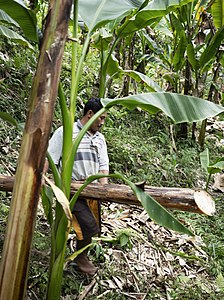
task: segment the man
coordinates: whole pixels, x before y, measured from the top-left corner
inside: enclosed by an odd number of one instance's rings
[[[82,181],[92,175],[100,173],[107,174],[109,173],[109,161],[107,152],[107,148],[104,136],[99,132],[105,121],[106,114],[104,113],[94,122],[84,136],[79,146],[75,159],[73,167],[72,178],[73,180]],[[73,224],[77,237],[76,249],[79,250],[91,243],[92,237],[100,232],[99,215],[99,203],[96,201],[85,199],[78,199],[72,211],[73,217]],[[74,123],[73,130],[73,140],[75,138],[85,124],[91,119],[93,115],[101,109],[102,105],[99,98],[91,98],[86,104],[84,108],[84,114],[81,120]],[[59,166],[60,170],[60,162],[62,154],[63,132],[63,127],[59,127],[55,132],[49,142],[48,152],[49,152],[55,164]],[[76,257],[75,261],[79,270],[84,273],[91,275],[96,273],[97,269],[87,257],[88,248]],[[107,177],[99,179],[99,183],[103,184],[107,184]]]

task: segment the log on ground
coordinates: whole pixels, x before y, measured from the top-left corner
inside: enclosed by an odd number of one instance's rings
[[[206,192],[202,190],[196,190],[188,188],[157,187],[153,186],[145,186],[143,190],[147,193],[157,201],[163,206],[169,209],[174,209],[178,210],[199,213],[203,213],[207,215],[213,215],[215,212],[215,203],[211,196]],[[130,205],[134,205],[141,206],[141,202],[137,199],[134,193],[129,186],[117,184],[113,184],[101,185],[96,183],[92,183],[87,186],[81,193],[80,198],[86,198],[100,201],[105,202],[114,202],[122,204]],[[14,182],[14,176],[4,176],[0,175],[0,190],[5,191],[12,191]],[[72,182],[71,187],[71,194],[74,194],[83,184],[79,182]]]

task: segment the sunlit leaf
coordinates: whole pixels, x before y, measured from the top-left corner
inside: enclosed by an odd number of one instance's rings
[[[218,28],[222,28],[220,27],[224,26],[224,1],[222,0],[214,0],[211,7],[211,12],[215,26]]]
[[[121,105],[129,109],[134,109],[138,107],[149,112],[150,113],[154,114],[161,111],[171,118],[175,123],[190,122],[194,122],[206,119],[207,118],[212,117],[224,112],[224,108],[211,102],[195,97],[173,93],[144,93],[116,99],[111,99],[107,98],[101,99],[102,104],[108,109],[115,105]]]
[[[133,10],[138,8],[144,1],[139,2],[135,4],[133,1],[123,0],[122,1],[118,0],[111,1],[107,0],[90,0],[92,1],[84,0],[79,0],[79,15],[80,15],[90,31],[94,31],[94,29],[104,25],[109,22],[118,18],[121,16],[125,16],[129,14]]]

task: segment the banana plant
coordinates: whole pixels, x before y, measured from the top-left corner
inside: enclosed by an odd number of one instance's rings
[[[51,196],[49,190],[43,196],[44,205],[51,228],[52,236],[50,270],[47,295],[47,299],[60,299],[60,293],[66,244],[71,225],[71,209],[80,193],[85,186],[102,175],[90,176],[69,203],[72,168],[76,152],[80,141],[85,133],[91,125],[100,115],[115,105],[122,105],[129,109],[139,107],[154,115],[161,111],[177,123],[198,121],[222,113],[224,109],[220,106],[194,97],[176,94],[160,92],[155,92],[130,96],[123,98],[114,99],[102,98],[103,108],[90,119],[80,132],[76,139],[72,141],[72,131],[76,106],[76,100],[78,93],[78,86],[82,73],[83,64],[91,37],[95,30],[110,21],[118,22],[125,17],[126,19],[122,26],[126,24],[118,34],[127,34],[126,28],[135,29],[140,19],[148,22],[148,16],[152,20],[159,18],[180,4],[185,4],[191,1],[166,1],[166,6],[162,2],[152,1],[148,5],[148,1],[117,1],[113,2],[104,0],[102,1],[80,1],[81,11],[85,6],[85,12],[91,16],[86,22],[89,30],[82,51],[80,59],[77,59],[77,45],[73,44],[72,55],[72,77],[70,101],[68,106],[61,83],[58,87],[63,126],[63,139],[62,170],[60,175],[49,156],[50,165],[54,176],[55,186],[50,183],[57,200],[54,215],[52,210]],[[169,228],[188,234],[192,234],[190,230],[183,225],[161,206],[122,175],[112,174],[108,176],[122,178],[126,184],[130,185],[136,195],[151,217],[160,224]],[[26,134],[23,141],[24,145],[21,149],[21,161],[19,169],[20,175],[26,170],[27,156],[28,151],[29,164],[36,166],[36,157],[32,156],[35,146],[35,136],[33,139],[34,143],[33,147],[26,147]],[[30,216],[35,219],[35,214],[32,215],[31,207],[29,213],[29,221],[24,213],[23,202],[19,197],[18,187],[14,197],[14,205],[19,205],[18,218],[22,219],[25,224],[29,224]],[[40,75],[45,62],[51,63],[47,49],[55,43],[52,39],[44,43],[44,51],[46,62],[41,55],[38,63]],[[78,34],[78,1],[74,1],[74,22],[73,39],[75,44]],[[38,186],[34,199],[38,199],[41,175],[43,168],[42,157],[36,170]],[[34,131],[36,122],[26,123],[25,132],[36,133],[38,138],[42,137],[38,130]],[[16,285],[16,281],[13,282],[18,292],[15,297],[5,297],[5,299],[21,299],[24,294],[24,284],[22,288]],[[29,184],[29,190],[26,195],[26,210],[29,210],[30,193],[32,189]],[[20,269],[24,269],[25,261],[16,268],[13,273],[18,274]],[[48,101],[44,98],[49,94],[45,93],[39,101],[47,105]],[[107,70],[110,55],[107,54],[107,58],[104,60],[105,70]],[[12,233],[16,231],[11,218],[10,228]],[[52,34],[57,18],[53,21],[53,29],[46,27]],[[60,10],[60,1],[56,1],[56,11]],[[30,108],[30,115],[36,117],[33,113],[34,104]],[[49,77],[46,77],[45,83],[50,87]],[[13,236],[9,234],[7,240],[12,240]],[[55,85],[51,92],[56,93]],[[36,91],[36,80],[33,91]],[[5,292],[0,299],[4,300]],[[1,279],[5,277],[3,271]],[[52,114],[46,118],[52,118]],[[5,115],[1,115],[6,118],[10,119]],[[11,292],[8,286],[7,291]],[[68,13],[68,6],[66,12]]]
[[[105,36],[101,35],[100,43],[101,47],[101,62],[100,81],[99,96],[102,97],[105,95],[105,89],[106,77],[109,72],[109,70],[111,63],[111,57],[116,46],[121,39],[155,22],[163,17],[171,10],[191,2],[190,0],[180,1],[166,1],[166,5],[164,2],[152,1],[148,3],[150,1],[127,1],[129,0],[122,1],[122,6],[118,0],[113,3],[107,0],[101,1],[96,0],[91,2],[91,10],[87,9],[87,0],[80,0],[79,5],[79,13],[88,28],[88,33],[91,34],[98,29],[107,24],[107,29],[111,32]],[[111,39],[111,43],[108,48],[108,40]]]
[[[223,171],[224,169],[224,157],[217,158],[214,163],[211,164],[210,162],[209,151],[207,147],[203,152],[200,153],[200,160],[202,168],[207,172],[208,176],[206,184],[206,191],[208,188],[208,186],[211,179],[211,176],[215,174]]]

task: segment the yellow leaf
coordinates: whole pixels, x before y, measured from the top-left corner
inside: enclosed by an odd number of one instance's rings
[[[57,200],[61,205],[66,215],[67,219],[71,222],[72,222],[72,213],[71,213],[69,201],[61,189],[60,189],[51,181],[45,176],[44,177],[44,178],[46,181],[51,187],[54,193]]]

